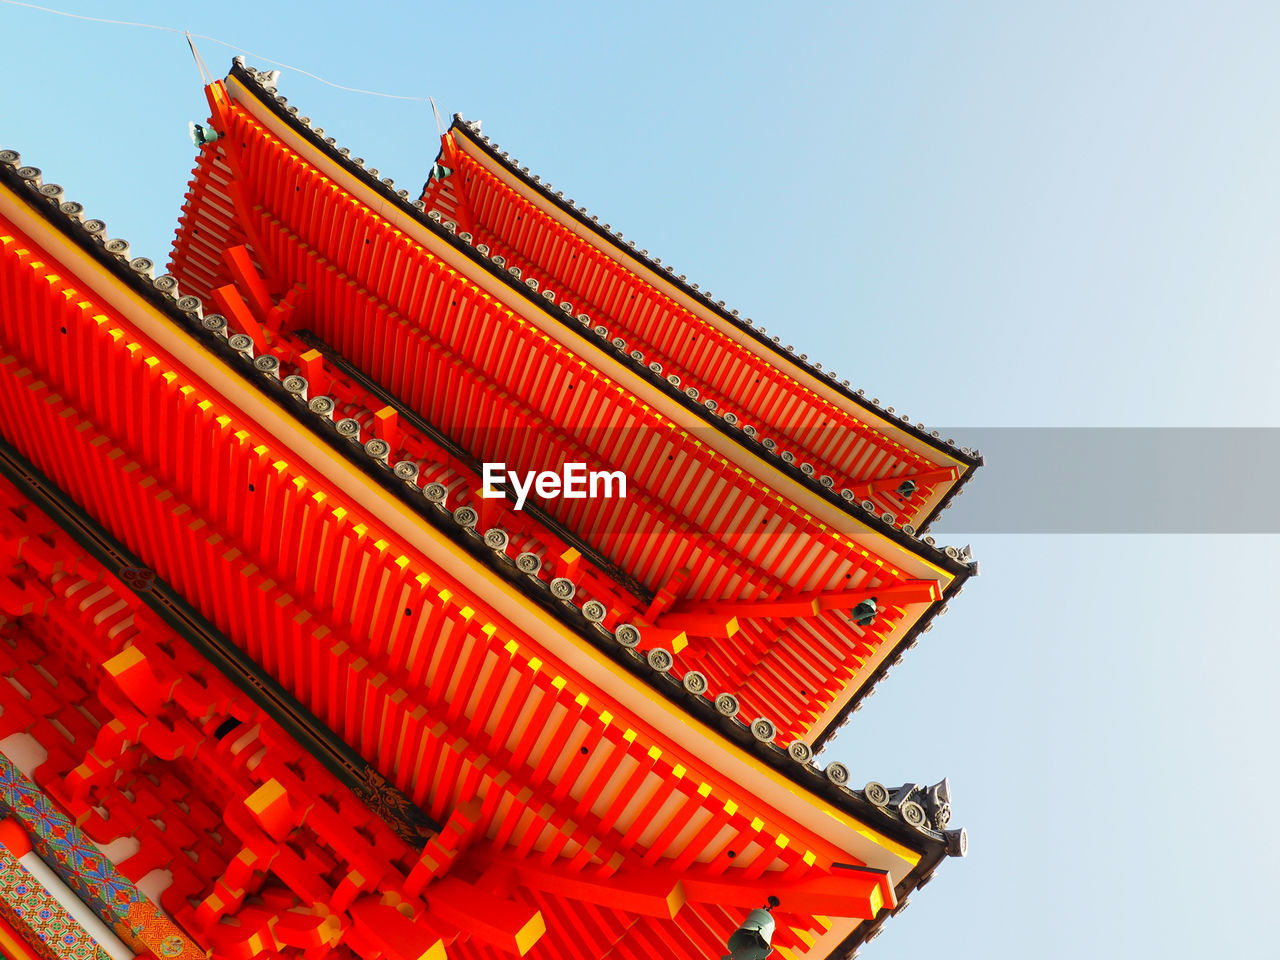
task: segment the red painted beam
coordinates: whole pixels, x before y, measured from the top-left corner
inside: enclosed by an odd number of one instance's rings
[[[512,862],[520,884],[546,893],[627,912],[668,919],[674,918],[686,902],[687,896],[678,877],[662,870],[653,870],[632,874],[622,872],[606,877],[593,873],[574,871],[566,868],[545,866],[529,860]]]
[[[960,468],[951,467],[941,469],[920,471],[913,473],[909,472],[856,485],[851,488],[856,496],[863,497],[875,493],[895,490],[904,482],[910,480],[920,487],[930,484],[957,480],[960,475]]]
[[[673,627],[712,618],[718,623],[720,617],[750,619],[808,617],[825,610],[851,609],[864,600],[874,597],[883,603],[906,604],[937,601],[943,597],[937,581],[911,580],[899,584],[845,591],[822,591],[784,595],[771,600],[715,602],[683,601],[672,606],[669,612],[658,618],[655,625]]]
[[[762,906],[770,896],[778,897],[781,909],[787,912],[873,920],[882,905],[891,902],[885,897],[889,877],[882,871],[868,869],[842,870],[823,876],[791,881],[764,876],[749,880],[735,877],[733,870],[717,875],[689,871],[679,879],[690,900],[729,907],[750,908]]]
[[[253,264],[247,247],[240,245],[224,249],[223,260],[237,286],[241,290],[253,311],[256,318],[261,322],[266,322],[274,304],[265,284]]]
[[[225,285],[215,289],[212,293],[220,311],[226,316],[231,327],[250,336],[253,340],[256,352],[266,352],[269,346],[264,330],[243,299],[235,285]]]
[[[503,952],[523,956],[534,946],[547,930],[541,913],[536,908],[488,893],[455,877],[446,877],[427,888],[425,895],[431,914],[466,931],[476,940]]]

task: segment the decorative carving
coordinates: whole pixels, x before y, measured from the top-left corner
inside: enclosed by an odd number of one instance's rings
[[[120,569],[119,578],[123,584],[136,593],[147,592],[151,590],[155,580],[155,573],[147,567],[128,566]]]
[[[883,807],[888,804],[890,797],[888,790],[881,784],[875,781],[871,781],[866,784],[863,792],[867,800],[878,807]]]
[[[636,647],[641,641],[641,631],[633,624],[625,623],[617,626],[614,634],[617,641],[621,646],[632,648]]]
[[[869,781],[861,792],[863,797],[886,815],[903,822],[919,831],[942,836],[946,843],[949,856],[961,856],[959,852],[952,852],[952,848],[959,849],[961,831],[947,830],[951,816],[950,790],[948,781],[944,779],[936,784],[927,787],[914,783],[904,784],[894,789],[889,789],[877,781]]]
[[[708,682],[705,676],[701,672],[691,670],[686,672],[683,678],[682,683],[686,691],[693,695],[700,696],[704,695],[708,688]]]
[[[944,838],[946,842],[946,847],[948,855],[954,857],[964,857],[967,853],[967,832],[962,828],[957,830],[950,830],[944,831]]]
[[[353,792],[364,804],[408,843],[418,849],[422,848],[435,833],[435,823],[402,792],[369,765],[360,770],[360,779],[351,785]]]
[[[924,805],[935,830],[942,831],[949,825],[951,813],[949,781],[945,778],[938,783],[919,791],[920,795],[917,799]]]
[[[899,811],[904,821],[914,827],[927,827],[927,815],[923,806],[912,800],[907,800],[900,805]]]
[[[656,648],[649,650],[646,659],[652,669],[661,673],[667,673],[675,663],[672,654],[666,650],[661,648]]]
[[[813,751],[810,745],[804,741],[796,740],[791,743],[788,747],[788,754],[796,761],[800,763],[807,763],[811,761],[813,756]]]

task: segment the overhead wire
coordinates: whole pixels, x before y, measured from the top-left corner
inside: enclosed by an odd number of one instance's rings
[[[190,42],[191,38],[209,41],[266,63],[301,74],[327,86],[347,92],[395,100],[432,103],[429,97],[393,94],[345,85],[332,81],[299,67],[254,52],[240,46],[209,35],[193,33],[165,25],[101,17],[70,12],[19,0],[0,0],[3,4],[25,8],[77,20],[160,31],[184,36]]]

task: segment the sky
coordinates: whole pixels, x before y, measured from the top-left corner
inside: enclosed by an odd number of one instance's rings
[[[1280,936],[1277,834],[1267,813],[1280,788],[1273,743],[1280,719],[1272,678],[1280,671],[1272,614],[1280,538],[1270,533],[1191,533],[1171,521],[1136,536],[1114,518],[1048,523],[1079,498],[1079,484],[1044,453],[1046,428],[1280,427],[1276,384],[1280,171],[1280,4],[1258,2],[868,3],[427,4],[61,3],[59,9],[192,30],[251,51],[247,62],[268,69],[267,56],[344,85],[435,100],[446,119],[457,110],[546,180],[737,309],[880,399],[959,439],[997,437],[972,488],[1017,481],[1034,510],[1006,525],[960,500],[935,528],[942,542],[971,543],[982,571],[825,753],[849,765],[856,783],[952,780],[954,821],[969,829],[970,856],[947,864],[863,956],[981,958],[1273,957]],[[71,20],[0,2],[0,146],[16,149],[142,255],[165,258],[194,158],[185,123],[206,116],[198,73],[180,34]],[[349,93],[285,69],[279,89],[331,135],[412,191],[422,184],[438,143],[429,104]],[[1219,466],[1217,489],[1176,482],[1205,466],[1197,434],[1175,434],[1157,463],[1075,452],[1071,469],[1177,515],[1228,516],[1240,490],[1264,500],[1276,482],[1247,455],[1273,435],[1259,429]],[[235,51],[198,38],[203,59],[221,76]]]

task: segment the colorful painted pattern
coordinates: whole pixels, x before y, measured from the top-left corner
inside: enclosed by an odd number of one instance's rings
[[[0,846],[0,913],[38,954],[52,960],[110,960],[109,956],[56,899],[10,852]]]
[[[168,959],[203,960],[207,954],[185,937],[177,926],[122,874],[55,805],[47,795],[0,753],[0,817],[12,815],[23,825],[31,839],[33,849],[76,894],[132,949]]]

